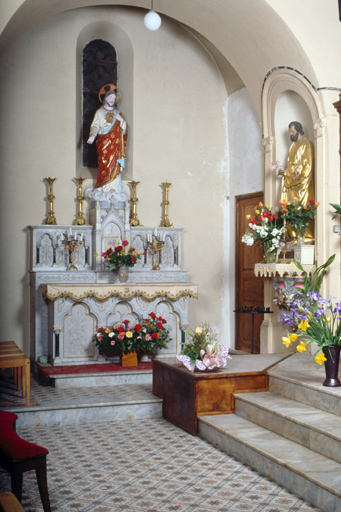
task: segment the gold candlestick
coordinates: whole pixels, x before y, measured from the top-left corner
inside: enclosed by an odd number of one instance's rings
[[[136,196],[136,189],[137,185],[141,182],[132,181],[128,183],[131,185],[132,189],[131,208],[131,212],[129,221],[131,226],[139,226],[143,227],[139,220],[137,216],[136,207],[138,200]]]
[[[47,197],[49,201],[49,210],[48,215],[44,221],[43,220],[43,225],[56,225],[57,223],[56,218],[54,214],[53,207],[53,200],[55,196],[53,194],[53,184],[56,179],[57,178],[52,178],[48,177],[50,178],[44,178],[44,181],[47,181],[49,186],[49,192]]]
[[[154,265],[151,270],[160,270],[160,267],[158,263],[158,254],[161,250],[163,247],[165,243],[164,241],[160,241],[156,235],[152,235],[152,241],[147,240],[147,247],[153,252],[154,256]]]
[[[84,197],[82,193],[82,184],[86,180],[80,177],[81,178],[74,178],[78,185],[78,193],[77,197],[78,207],[78,213],[77,217],[73,223],[75,225],[83,226],[84,225],[89,225],[85,219],[83,215],[83,202],[85,198]]]
[[[161,227],[173,227],[173,223],[168,219],[168,205],[170,204],[168,200],[168,191],[170,187],[172,184],[165,182],[167,183],[162,183],[161,186],[163,187],[164,193],[164,201],[162,202],[163,208],[163,216],[161,224]]]
[[[75,250],[79,249],[79,247],[83,244],[82,240],[77,240],[77,239],[74,235],[70,234],[70,239],[62,240],[65,249],[69,251],[70,255],[70,265],[68,269],[69,270],[78,270],[76,266],[73,263],[73,254]]]

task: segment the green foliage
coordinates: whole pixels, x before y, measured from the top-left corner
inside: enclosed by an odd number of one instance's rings
[[[202,327],[197,327],[193,333],[185,330],[184,332],[191,337],[191,340],[183,345],[183,348],[181,352],[182,355],[188,356],[193,364],[195,363],[197,359],[201,359],[200,352],[202,350],[206,351],[207,344],[212,344],[216,342],[216,335],[213,330],[206,324]]]
[[[312,199],[308,201],[307,205],[303,205],[299,200],[291,200],[287,202],[282,202],[280,205],[285,213],[286,222],[301,236],[303,237],[305,233],[306,228],[309,228],[309,222],[313,220],[317,213],[317,208],[319,205],[319,203],[315,203]]]
[[[339,215],[341,215],[341,205],[332,203],[329,204],[334,208],[335,211],[334,214],[332,218],[332,220],[336,218]]]
[[[303,293],[305,294],[309,291],[314,291],[319,292],[325,275],[327,272],[328,267],[332,264],[334,260],[336,255],[334,254],[322,265],[319,267],[317,267],[317,261],[314,262],[316,269],[311,278],[308,277],[308,273],[305,271],[300,263],[294,260],[295,265],[303,272],[305,278],[304,283]]]

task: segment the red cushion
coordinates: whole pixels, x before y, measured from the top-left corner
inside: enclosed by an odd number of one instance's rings
[[[0,411],[0,466],[4,467],[4,468],[13,463],[49,454],[48,449],[24,440],[13,430],[13,421],[18,417],[13,413],[8,413],[5,411]]]

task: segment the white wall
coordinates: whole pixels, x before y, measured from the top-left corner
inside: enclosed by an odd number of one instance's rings
[[[223,203],[224,217],[224,286],[222,298],[222,316],[223,330],[227,335],[223,342],[231,347],[235,347],[235,323],[232,311],[235,307],[235,273],[236,269],[235,260],[235,196],[264,190],[262,139],[262,134],[260,122],[255,107],[247,90],[245,88],[229,96],[227,101],[226,114],[228,130],[229,194],[229,199]]]

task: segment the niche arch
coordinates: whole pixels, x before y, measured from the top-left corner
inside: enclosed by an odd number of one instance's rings
[[[124,174],[124,180],[128,180],[133,179],[133,152],[134,144],[133,123],[134,91],[133,86],[134,82],[133,53],[133,47],[130,39],[126,32],[118,25],[113,22],[103,21],[98,21],[87,24],[79,33],[76,45],[76,89],[75,93],[76,101],[76,138],[77,142],[76,157],[76,173],[77,177],[90,178],[96,179],[97,175],[97,168],[92,168],[82,167],[82,61],[83,51],[86,45],[90,42],[97,39],[101,39],[107,42],[115,49],[117,58],[118,74],[117,85],[120,92],[120,96],[117,108],[122,112],[129,126],[129,132],[128,149],[126,159],[126,168]]]

